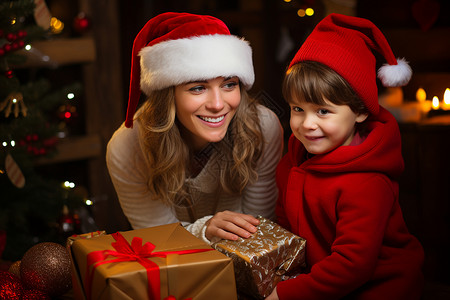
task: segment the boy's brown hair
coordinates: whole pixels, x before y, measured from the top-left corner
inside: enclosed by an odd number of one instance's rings
[[[321,105],[325,105],[325,99],[336,105],[347,105],[356,114],[371,114],[364,103],[345,79],[332,69],[321,63],[313,61],[302,61],[292,66],[286,73],[282,86],[282,90],[283,96],[288,103],[292,103],[293,99]],[[360,135],[365,135],[365,122],[355,124]]]

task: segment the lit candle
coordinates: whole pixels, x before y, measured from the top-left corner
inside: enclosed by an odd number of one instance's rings
[[[422,117],[425,117],[430,110],[431,110],[432,104],[430,100],[426,100],[426,93],[424,89],[423,88],[419,88],[416,92],[416,99],[418,103],[418,105],[422,113]]]
[[[426,93],[424,89],[423,88],[419,88],[416,92],[416,100],[419,102],[424,102],[426,99]]]
[[[436,96],[435,95],[432,99],[432,108],[436,110],[439,109],[440,104],[439,101],[438,97]]]
[[[445,110],[450,110],[450,89],[448,88],[447,88],[444,93],[443,108]]]

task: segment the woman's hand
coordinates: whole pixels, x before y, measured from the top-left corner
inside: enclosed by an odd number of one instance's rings
[[[246,238],[250,237],[253,232],[254,234],[257,230],[256,226],[260,223],[258,219],[250,215],[238,213],[230,211],[223,211],[215,214],[211,219],[207,221],[206,225],[207,227],[205,233],[207,239],[211,240],[216,237],[216,238],[232,240],[237,240],[239,237]]]
[[[264,299],[266,300],[279,300],[279,298],[277,294],[276,287],[275,288],[269,296]]]

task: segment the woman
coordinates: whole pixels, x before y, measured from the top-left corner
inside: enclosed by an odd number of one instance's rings
[[[126,123],[116,131],[108,144],[107,153],[107,165],[122,208],[131,225],[135,229],[177,222],[181,222],[192,233],[208,242],[221,238],[235,240],[239,237],[247,238],[255,231],[258,224],[256,214],[273,219],[277,193],[275,178],[275,170],[282,153],[282,129],[278,119],[272,111],[250,99],[247,93],[254,81],[251,47],[246,41],[231,34],[223,22],[213,17],[181,13],[163,13],[150,20],[137,35],[133,47],[132,71]],[[147,95],[147,101],[136,112],[141,90]]]

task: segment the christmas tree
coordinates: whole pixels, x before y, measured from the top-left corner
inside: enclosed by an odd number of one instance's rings
[[[52,35],[51,28],[42,28],[36,20],[36,8],[34,0],[0,1],[0,140],[1,144],[0,163],[0,259],[13,261],[20,259],[29,248],[37,243],[47,241],[62,242],[65,236],[61,234],[61,226],[58,222],[64,207],[72,209],[83,204],[83,199],[75,194],[59,181],[43,177],[36,168],[36,162],[43,158],[50,158],[57,153],[58,134],[64,130],[61,125],[70,112],[68,99],[80,93],[81,87],[77,82],[56,90],[45,76],[46,72],[40,72],[38,67],[22,66],[27,62],[28,52],[33,48],[33,41],[46,39]]]

